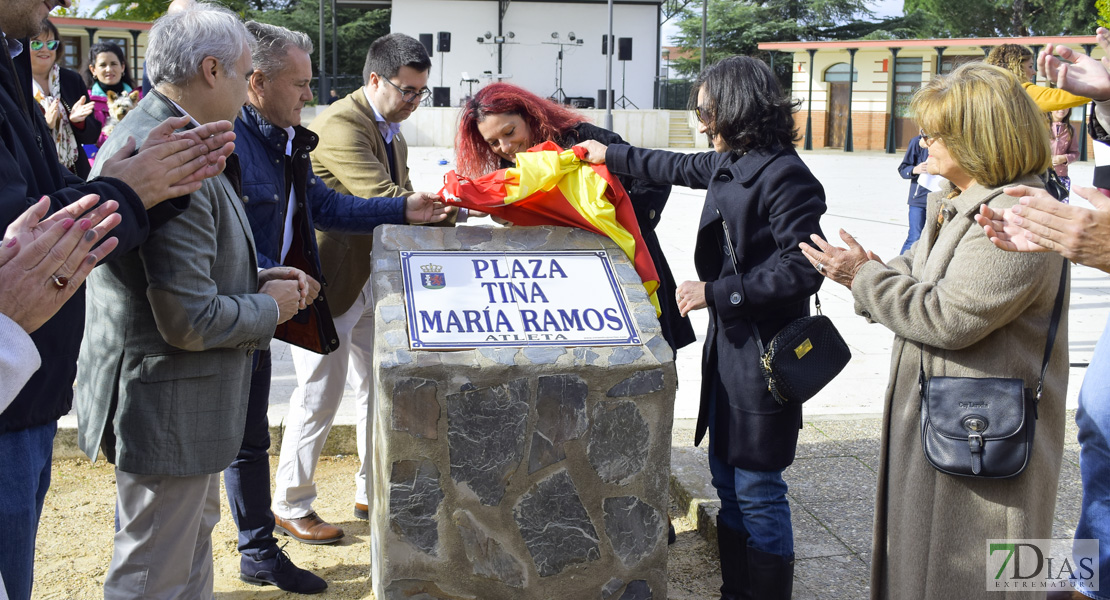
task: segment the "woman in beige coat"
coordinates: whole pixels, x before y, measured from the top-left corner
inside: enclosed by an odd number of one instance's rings
[[[885,400],[872,561],[871,594],[872,599],[1036,598],[1028,591],[987,594],[987,539],[1050,538],[1062,450],[1067,372],[1067,312],[1065,304],[1044,384],[1030,463],[1021,475],[1003,480],[946,475],[933,468],[922,454],[918,362],[923,359],[925,376],[1022,378],[1029,389],[1037,385],[1061,269],[1068,263],[1052,254],[1007,253],[993,246],[972,219],[983,203],[999,211],[1017,202],[1001,190],[1012,183],[1042,187],[1036,175],[1049,169],[1050,158],[1045,120],[1014,75],[996,67],[971,63],[928,83],[915,97],[911,106],[930,150],[928,172],[946,177],[953,184],[929,196],[925,231],[909,251],[885,264],[842,231],[848,249],[834,247],[814,235],[815,248],[802,243],[803,251],[818,271],[851,289],[857,313],[894,331],[890,385]]]

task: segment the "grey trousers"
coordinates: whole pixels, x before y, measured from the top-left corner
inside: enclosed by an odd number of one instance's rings
[[[119,531],[115,534],[113,559],[105,580],[104,600],[144,599],[167,600],[201,600],[213,598],[213,566],[211,534],[220,517],[219,474],[184,477],[134,475],[115,469]]]

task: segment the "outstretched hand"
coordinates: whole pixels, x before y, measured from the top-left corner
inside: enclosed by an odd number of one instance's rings
[[[410,224],[425,223],[434,223],[443,221],[456,211],[455,207],[444,204],[440,196],[430,192],[416,192],[405,199],[405,221]]]

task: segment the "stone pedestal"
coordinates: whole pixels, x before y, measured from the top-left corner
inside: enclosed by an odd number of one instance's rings
[[[552,227],[521,228],[380,226],[375,233],[372,274],[376,320],[374,364],[376,403],[372,417],[373,457],[370,490],[373,589],[378,600],[445,599],[665,599],[667,595],[666,544],[671,427],[676,381],[673,353],[662,337],[656,316],[632,264],[612,241],[582,230]],[[592,250],[607,249],[644,345],[616,347],[504,347],[459,351],[419,351],[409,350],[399,250]]]

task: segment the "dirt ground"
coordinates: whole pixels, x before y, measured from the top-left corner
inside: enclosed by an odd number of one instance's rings
[[[51,488],[46,498],[38,535],[33,598],[70,600],[102,598],[103,579],[111,559],[115,492],[113,468],[103,461],[94,465],[84,460],[55,461]],[[340,544],[315,546],[291,542],[285,548],[296,564],[313,571],[329,582],[329,588],[320,598],[353,599],[373,599],[369,571],[369,525],[352,517],[352,480],[357,458],[349,457],[323,457],[316,474],[320,496],[315,506],[323,518],[343,527],[346,534]],[[679,539],[670,549],[668,598],[675,600],[699,600],[714,597],[720,584],[715,548],[711,548],[686,519],[676,518],[674,523]],[[270,587],[249,586],[238,579],[239,559],[234,524],[223,496],[222,516],[213,536],[216,597],[222,600],[300,598]],[[272,468],[276,468],[276,458],[271,457]]]

